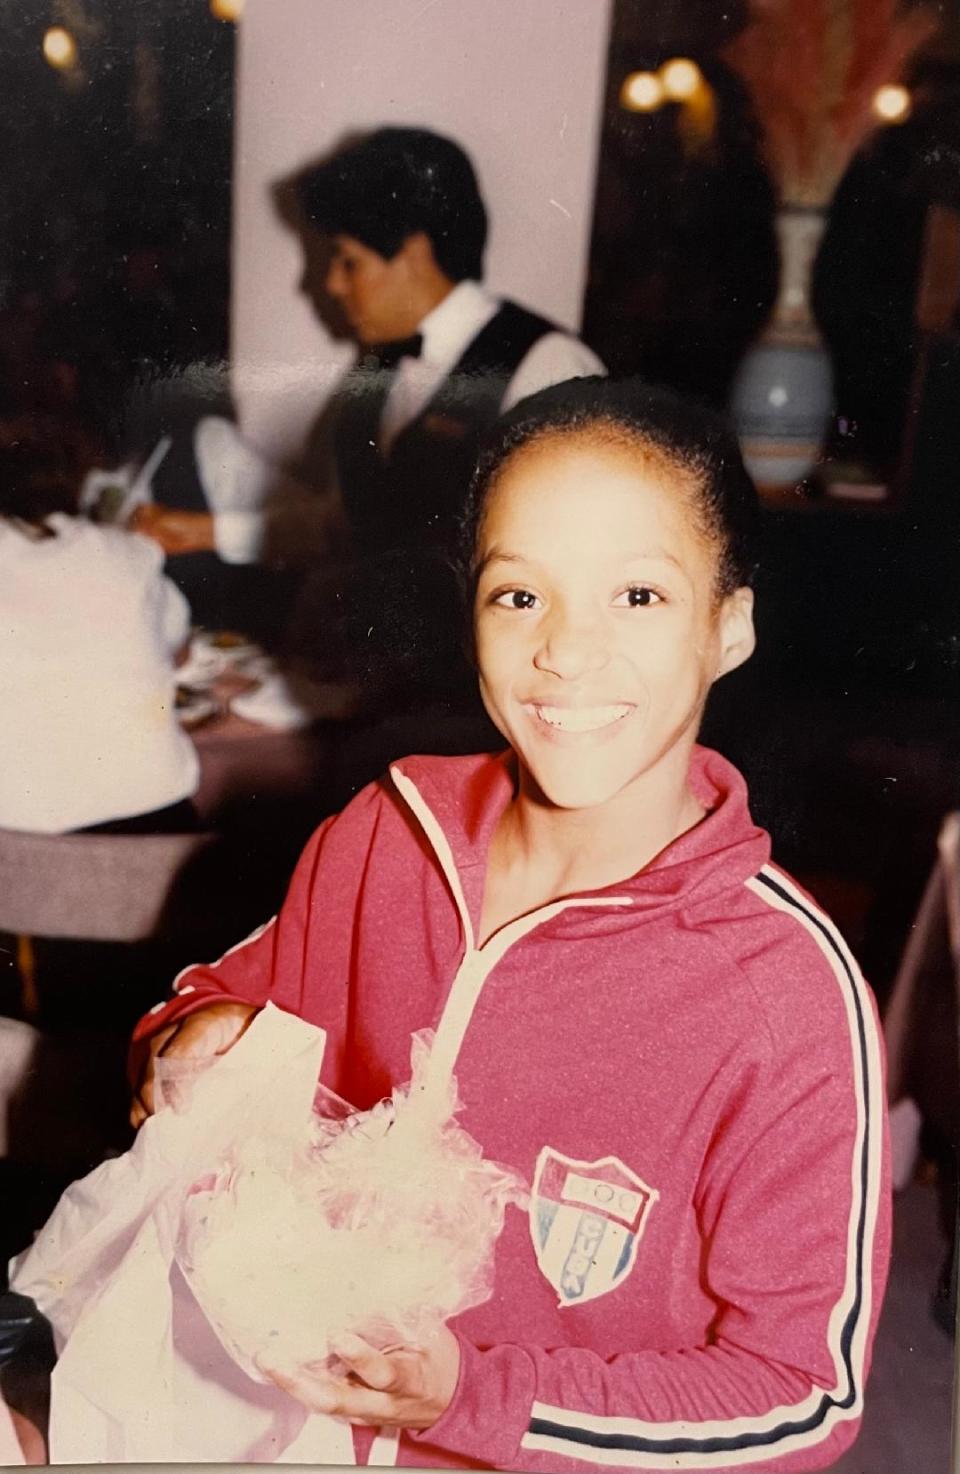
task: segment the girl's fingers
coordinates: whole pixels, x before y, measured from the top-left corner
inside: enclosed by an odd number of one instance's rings
[[[291,1375],[282,1377],[275,1376],[274,1380],[289,1394],[315,1412],[342,1418],[353,1423],[369,1424],[374,1426],[389,1425],[397,1421],[397,1403],[390,1393],[356,1383],[339,1381],[312,1376]]]
[[[379,1351],[358,1337],[344,1335],[331,1347],[341,1361],[368,1387],[377,1391],[386,1392],[397,1390],[399,1383],[399,1367],[396,1360]]]
[[[168,1044],[176,1037],[181,1024],[177,1023],[157,1034],[152,1041],[141,1079],[134,1091],[129,1118],[132,1128],[137,1129],[155,1111],[154,1088],[154,1061],[157,1055],[164,1053]]]

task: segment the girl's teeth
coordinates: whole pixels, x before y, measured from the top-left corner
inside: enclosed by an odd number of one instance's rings
[[[540,718],[549,725],[565,731],[580,732],[598,729],[609,725],[626,715],[630,708],[626,704],[592,708],[555,708],[544,706],[536,707]]]

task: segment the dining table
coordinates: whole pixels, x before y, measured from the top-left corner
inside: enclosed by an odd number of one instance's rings
[[[323,772],[323,760],[329,744],[312,730],[273,731],[227,710],[190,733],[200,759],[200,780],[194,803],[203,822],[215,827],[217,819],[228,809],[240,803],[308,797],[316,791]]]
[[[255,719],[232,708],[235,701],[257,691],[267,669],[274,675],[272,663],[254,647],[248,647],[244,659],[227,659],[205,672],[195,656],[189,683],[178,686],[178,695],[187,698],[181,709],[181,720],[196,749],[200,766],[199,785],[193,801],[203,824],[214,829],[223,818],[245,805],[259,810],[300,800],[308,809],[319,796],[331,748],[330,732],[304,714],[303,718],[279,723]]]

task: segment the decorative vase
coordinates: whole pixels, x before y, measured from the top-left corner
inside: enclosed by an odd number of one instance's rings
[[[758,484],[776,487],[796,486],[817,462],[833,409],[833,377],[830,359],[813,316],[810,303],[812,269],[826,226],[826,213],[823,209],[784,207],[776,220],[781,262],[779,294],[769,324],[742,361],[732,386],[731,409],[748,469]]]

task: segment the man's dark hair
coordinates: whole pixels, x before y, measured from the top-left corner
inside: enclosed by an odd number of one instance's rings
[[[638,379],[613,379],[596,376],[565,381],[523,399],[497,422],[481,450],[468,495],[463,519],[460,567],[465,592],[472,601],[476,575],[475,552],[487,498],[510,456],[537,440],[567,435],[593,434],[600,440],[653,452],[689,478],[692,508],[704,532],[718,549],[717,593],[721,598],[754,580],[760,522],[757,491],[743,463],[738,441],[724,419],[709,408]]]
[[[382,128],[343,148],[322,163],[305,171],[296,182],[299,200],[307,220],[326,235],[350,235],[389,260],[409,236],[422,231],[430,240],[438,267],[452,281],[481,277],[488,219],[473,167],[465,152],[451,140],[424,128]]]

